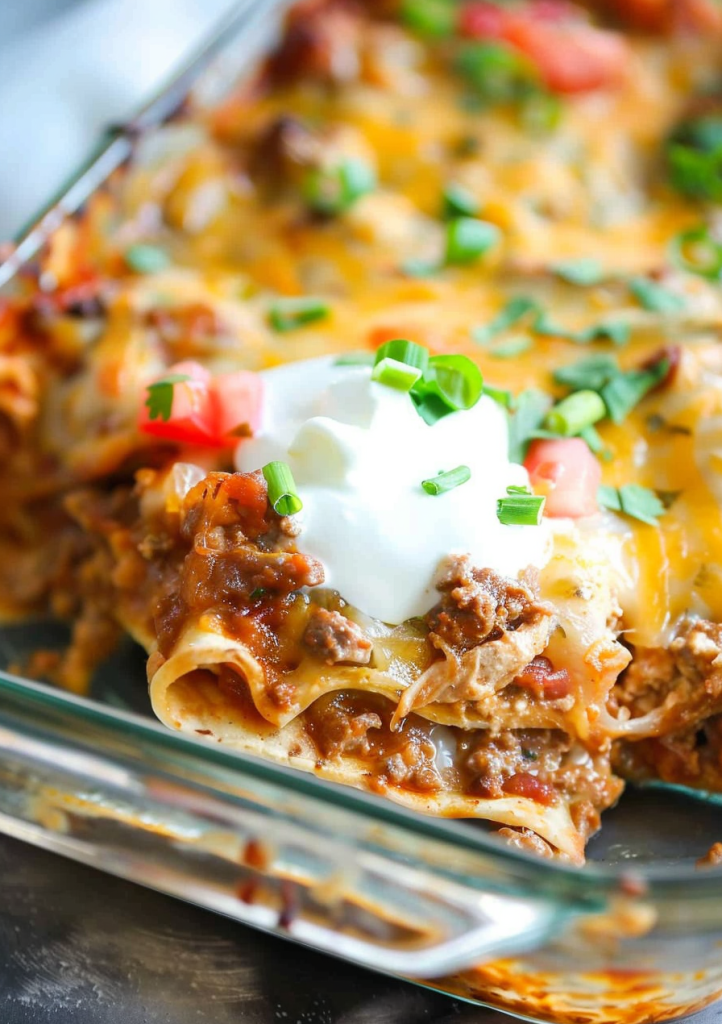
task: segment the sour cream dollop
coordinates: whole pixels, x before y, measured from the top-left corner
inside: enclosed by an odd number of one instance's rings
[[[237,446],[236,465],[242,471],[253,471],[275,459],[289,463],[303,504],[299,548],[323,563],[327,585],[364,613],[393,625],[426,613],[439,598],[432,581],[441,560],[451,553],[470,554],[474,564],[514,577],[528,565],[543,566],[548,558],[550,533],[545,526],[503,526],[496,517],[497,499],[506,495],[507,485],[528,485],[527,471],[507,458],[507,425],[504,411],[486,395],[471,410],[453,413],[429,427],[417,413],[409,395],[371,380],[370,367],[334,365],[333,356],[290,364],[264,372],[264,406],[261,430]],[[471,480],[442,495],[429,495],[422,489],[421,482],[463,464],[471,468]]]

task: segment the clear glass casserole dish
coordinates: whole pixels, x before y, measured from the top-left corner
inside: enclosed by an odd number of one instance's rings
[[[131,650],[105,667],[89,701],[0,673],[0,827],[7,833],[307,945],[385,973],[415,979],[460,997],[539,1021],[641,1022],[665,1020],[694,1011],[722,994],[722,870],[695,871],[694,860],[715,838],[719,811],[714,805],[688,802],[666,790],[627,797],[589,848],[590,863],[581,870],[533,858],[505,847],[477,828],[418,816],[377,799],[166,731],[128,708],[141,672]],[[73,213],[132,156],[136,138],[164,122],[191,94],[194,105],[214,102],[250,71],[273,38],[285,2],[248,0],[165,90],[129,124],[113,129],[71,184],[24,233],[0,269],[0,285],[10,287],[16,270],[35,255],[56,226]],[[5,667],[58,640],[54,625],[7,626],[0,635]],[[137,708],[146,708],[140,685]]]

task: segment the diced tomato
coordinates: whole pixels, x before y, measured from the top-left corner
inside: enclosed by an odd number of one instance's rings
[[[260,421],[262,394],[262,382],[258,375],[249,371],[242,371],[214,376],[206,369],[194,361],[184,361],[169,368],[164,377],[187,375],[189,380],[174,382],[170,417],[166,420],[161,416],[151,419],[144,397],[139,416],[140,431],[180,444],[191,444],[214,447],[236,445],[246,428],[249,435],[258,428]]]
[[[564,93],[583,93],[614,85],[621,79],[628,62],[629,54],[626,42],[618,33],[598,29],[586,24],[571,22],[552,24],[518,15],[509,18],[504,34],[504,39],[526,54],[536,64],[545,83],[552,91]]]
[[[524,463],[530,478],[531,485],[535,492],[546,496],[544,515],[551,517],[566,517],[577,518],[593,514],[598,510],[597,493],[601,480],[601,466],[584,441],[579,438],[566,438],[557,440],[535,440],[531,444]]]
[[[499,39],[503,36],[505,24],[509,14],[496,4],[489,2],[473,2],[463,5],[459,15],[459,30],[462,35],[476,39]]]
[[[236,443],[242,436],[249,436],[260,427],[263,390],[261,377],[256,373],[242,370],[233,373],[217,375],[212,382],[211,387],[216,396],[218,407],[218,434],[221,439],[230,439],[225,443]]]
[[[560,0],[538,0],[519,8],[506,10],[484,2],[467,4],[462,9],[459,22],[460,32],[470,38],[499,40],[508,43],[533,61],[548,88],[560,93],[581,93],[611,86],[619,81],[628,63],[629,53],[626,41],[616,32],[598,29],[580,19],[577,8]]]

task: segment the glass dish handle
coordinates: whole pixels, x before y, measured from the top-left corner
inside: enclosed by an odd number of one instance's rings
[[[468,871],[463,853],[450,844],[430,843],[341,806],[330,806],[324,794],[339,791],[304,779],[302,786],[287,772],[165,732],[136,716],[110,711],[39,686],[14,683],[4,676],[0,704],[0,831],[117,875],[378,971],[421,978],[442,975],[535,946],[548,938],[559,924],[559,906],[550,900],[496,890]]]

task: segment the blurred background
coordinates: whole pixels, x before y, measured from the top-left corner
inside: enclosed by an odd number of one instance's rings
[[[10,239],[75,170],[107,124],[128,117],[200,43],[213,27],[234,4],[236,0],[0,0],[0,241]]]

